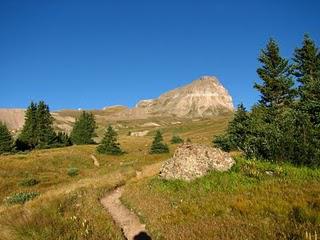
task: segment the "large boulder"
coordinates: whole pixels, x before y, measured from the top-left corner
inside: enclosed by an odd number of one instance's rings
[[[187,143],[182,145],[177,148],[175,152],[173,157],[165,162],[160,171],[160,177],[167,179],[178,179],[190,181],[198,177],[200,177],[213,170],[220,171],[227,171],[232,167],[235,162],[228,153],[224,152],[219,149],[210,147],[204,145],[194,144]]]

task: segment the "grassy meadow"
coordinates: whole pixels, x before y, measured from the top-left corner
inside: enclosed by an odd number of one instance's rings
[[[104,127],[111,123],[117,129],[121,146],[127,153],[120,156],[108,156],[95,153],[96,145],[73,146],[64,148],[32,151],[28,153],[0,156],[0,240],[22,239],[97,239],[124,239],[121,230],[98,201],[104,194],[118,186],[125,184],[125,192],[122,198],[123,203],[137,213],[154,239],[302,239],[306,231],[312,233],[319,232],[320,214],[320,170],[252,161],[247,161],[235,153],[237,163],[230,172],[222,173],[213,172],[206,176],[191,182],[161,180],[157,176],[133,181],[130,180],[145,166],[164,161],[172,155],[177,145],[169,144],[170,154],[150,155],[148,151],[156,129],[161,129],[165,140],[168,144],[173,135],[178,135],[185,139],[190,138],[192,142],[210,144],[213,136],[222,133],[226,127],[230,116],[223,116],[213,120],[192,120],[180,122],[174,119],[158,119],[135,121],[110,122],[99,126],[98,134],[101,138]],[[148,134],[143,137],[128,136],[129,132],[149,130]],[[161,127],[146,127],[142,125],[147,122],[155,122]],[[93,153],[101,166],[95,166],[91,157]]]
[[[166,181],[155,177],[127,185],[122,201],[137,213],[146,224],[154,239],[304,239],[306,231],[314,236],[315,231],[319,233],[320,229],[320,169],[299,168],[288,165],[279,166],[274,164],[245,160],[240,157],[236,157],[237,163],[231,171],[223,173],[215,172],[192,182],[177,181]]]
[[[218,134],[224,130],[231,116],[225,116],[212,120],[186,121],[173,124],[173,119],[157,120],[148,120],[148,122],[155,122],[162,126],[157,128],[141,126],[147,121],[123,122],[118,123],[110,122],[98,127],[98,134],[101,138],[104,127],[111,123],[118,130],[121,146],[128,153],[120,156],[110,156],[97,154],[95,150],[96,145],[74,146],[63,148],[40,150],[12,155],[0,156],[0,239],[109,239],[123,239],[121,231],[114,223],[106,211],[102,207],[99,200],[104,194],[119,185],[123,184],[135,175],[144,166],[163,161],[169,158],[172,154],[176,145],[169,144],[170,154],[150,155],[148,151],[152,141],[152,137],[156,129],[161,129],[165,140],[168,144],[173,134],[178,134],[185,139],[189,138],[193,141],[210,143],[213,135]],[[130,131],[149,130],[148,136],[138,137],[127,136]],[[92,154],[98,159],[100,166],[96,167],[93,163]]]

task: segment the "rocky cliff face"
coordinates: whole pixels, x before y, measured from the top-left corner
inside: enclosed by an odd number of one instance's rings
[[[178,88],[163,94],[158,99],[142,100],[136,106],[137,111],[143,111],[147,114],[158,115],[170,115],[178,117],[203,117],[214,116],[224,112],[228,112],[233,111],[234,107],[233,106],[232,99],[228,92],[215,77],[208,76],[204,76],[199,79],[192,82],[192,83],[180,88]]]

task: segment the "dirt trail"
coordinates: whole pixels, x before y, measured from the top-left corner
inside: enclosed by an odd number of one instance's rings
[[[91,154],[90,156],[93,161],[94,165],[97,167],[101,166],[100,165],[100,164],[96,157],[94,156],[96,155]]]
[[[139,218],[131,211],[127,208],[121,203],[120,199],[124,190],[124,186],[118,188],[106,194],[101,200],[102,205],[106,208],[113,218],[116,223],[122,228],[124,235],[128,240],[151,239],[146,232],[145,225],[140,223]],[[131,180],[136,181],[145,177],[156,175],[158,173],[162,164],[161,162],[144,167],[141,171],[137,172],[136,177]]]

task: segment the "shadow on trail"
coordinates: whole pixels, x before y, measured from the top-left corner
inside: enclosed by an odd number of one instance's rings
[[[133,237],[135,238],[132,239],[137,240],[152,240],[150,236],[145,232],[141,232],[137,235]]]

